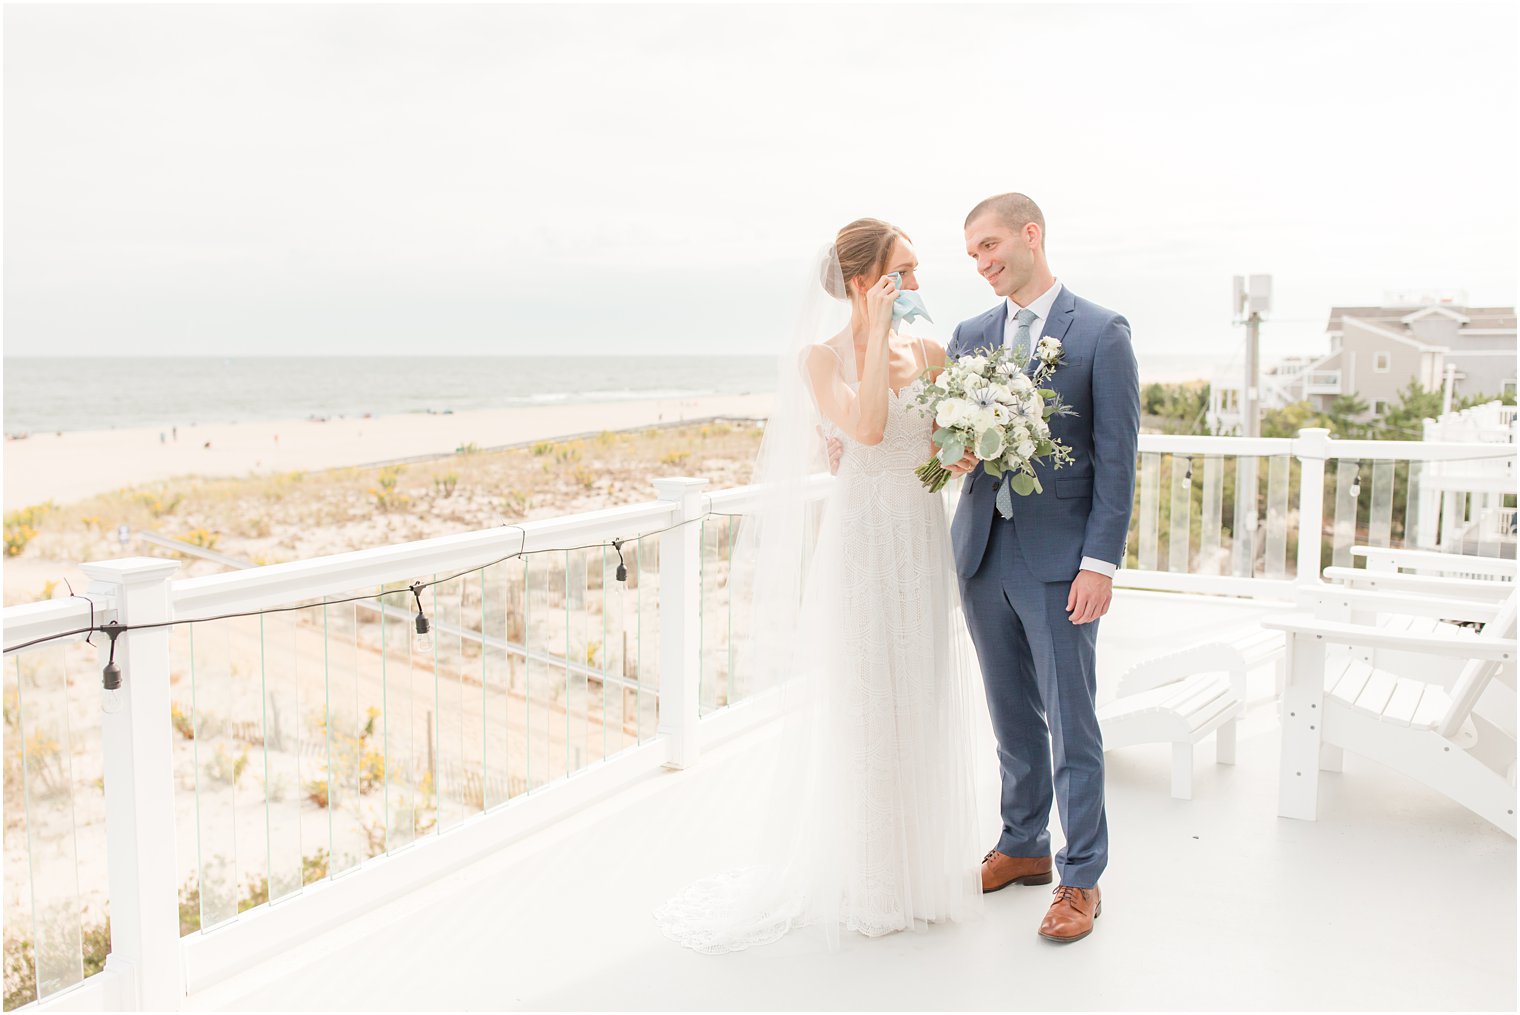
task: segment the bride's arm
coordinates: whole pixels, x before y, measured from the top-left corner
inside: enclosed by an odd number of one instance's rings
[[[890,358],[889,334],[892,302],[896,296],[896,288],[885,276],[866,296],[868,340],[863,373],[858,391],[852,390],[844,380],[841,362],[833,351],[821,346],[812,347],[808,357],[809,378],[820,412],[855,440],[866,445],[880,444],[884,436],[888,405]]]

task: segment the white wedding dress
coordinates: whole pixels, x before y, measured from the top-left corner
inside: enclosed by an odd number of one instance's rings
[[[931,452],[933,421],[914,405],[922,380],[890,394],[885,436],[878,445],[863,445],[826,423],[845,449],[830,491],[807,576],[796,644],[785,648],[801,667],[815,667],[817,688],[800,739],[785,750],[795,766],[768,805],[790,830],[761,864],[699,880],[655,912],[656,922],[669,938],[705,953],[728,952],[775,940],[796,926],[818,925],[835,945],[841,930],[876,936],[967,917],[981,907],[975,751],[990,743],[980,682],[959,611],[943,494],[929,494],[913,472]]]

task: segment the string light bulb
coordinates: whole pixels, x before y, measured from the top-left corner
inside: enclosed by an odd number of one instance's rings
[[[413,643],[414,650],[419,654],[427,655],[432,653],[433,647],[429,621],[424,611],[420,597],[423,586],[420,582],[416,582],[411,587],[417,607],[417,614],[415,620],[415,631]]]
[[[1361,492],[1361,485],[1360,480],[1361,466],[1358,464],[1350,489],[1350,497],[1354,500],[1358,500]]]
[[[108,661],[103,670],[101,703],[102,711],[107,714],[119,714],[124,706],[124,693],[122,689],[122,672],[114,657],[117,639],[121,632],[119,622],[113,621],[102,629],[110,637],[110,648]]]
[[[615,577],[618,582],[626,583],[628,575],[627,568],[621,550],[623,540],[615,537],[611,542],[612,546],[618,554],[619,562],[615,573]]]

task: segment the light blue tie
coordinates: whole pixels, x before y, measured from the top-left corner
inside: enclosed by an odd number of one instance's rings
[[[1014,338],[1012,351],[1016,357],[1027,358],[1030,353],[1032,346],[1031,323],[1037,319],[1039,315],[1027,308],[1022,308],[1014,314],[1014,319],[1018,324]]]

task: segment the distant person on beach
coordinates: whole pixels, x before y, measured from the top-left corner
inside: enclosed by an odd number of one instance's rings
[[[171,430],[172,436],[174,441],[177,442],[177,427],[172,427]]]

